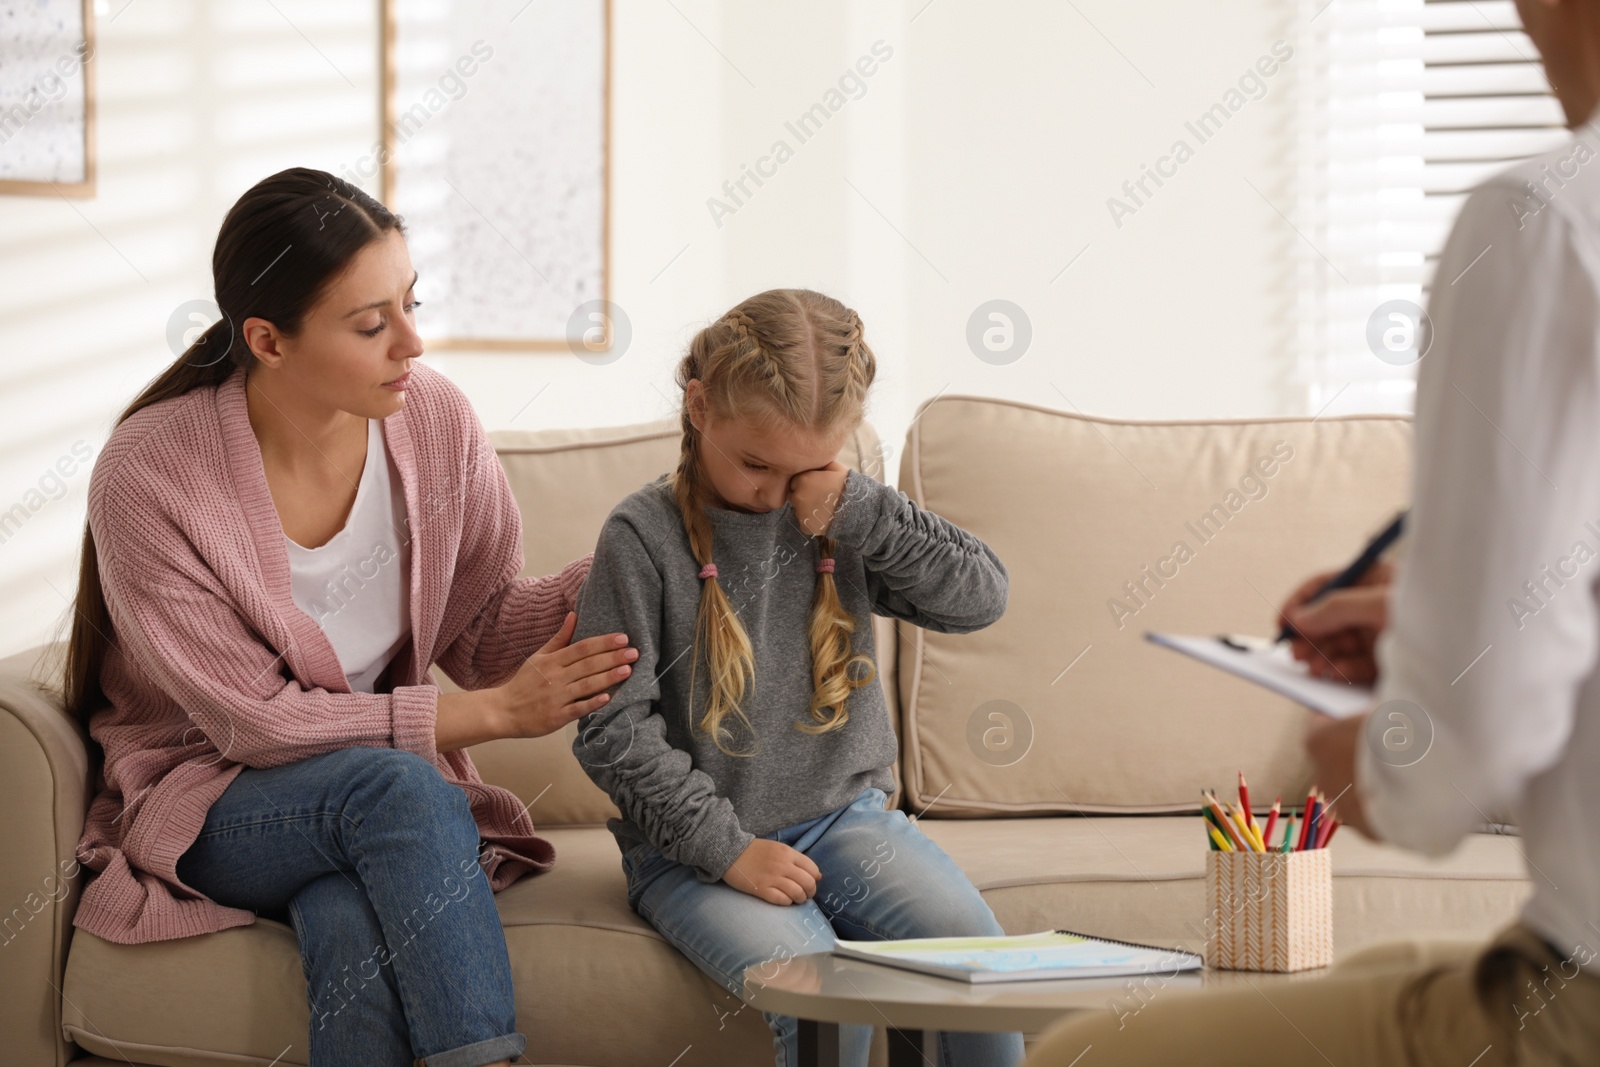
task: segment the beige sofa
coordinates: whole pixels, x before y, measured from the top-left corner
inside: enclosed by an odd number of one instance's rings
[[[960,862],[1010,932],[1066,927],[1113,937],[1200,947],[1205,841],[1194,803],[1202,787],[1225,789],[1242,767],[1258,803],[1304,796],[1308,776],[1298,748],[1305,714],[1276,698],[1145,643],[1144,630],[1267,632],[1274,606],[1309,569],[1341,563],[1406,495],[1410,425],[1392,418],[1149,423],[1094,420],[1012,403],[948,397],[924,408],[900,457],[900,486],[914,499],[988,539],[1010,569],[1010,607],[1001,623],[971,636],[945,636],[878,620],[884,679],[903,729],[898,800]],[[0,665],[0,1061],[21,1067],[80,1061],[99,1064],[305,1064],[308,1017],[294,932],[272,920],[201,937],[136,946],[116,946],[70,927],[83,873],[71,861],[88,797],[86,749],[53,700],[29,680],[39,649]],[[472,751],[485,778],[517,791],[559,853],[552,872],[520,881],[499,896],[530,1063],[610,1066],[771,1063],[768,1035],[757,1013],[722,994],[627,908],[618,853],[602,822],[613,809],[573,761],[567,736],[485,744]],[[1480,834],[1440,862],[1376,846],[1347,831],[1334,840],[1336,951],[1403,933],[1484,936],[1512,916],[1528,891],[1516,839]],[[496,434],[500,456],[524,510],[527,570],[543,574],[587,550],[613,502],[673,464],[677,432],[667,423],[600,431]],[[849,448],[862,469],[881,469],[884,452],[866,427]]]

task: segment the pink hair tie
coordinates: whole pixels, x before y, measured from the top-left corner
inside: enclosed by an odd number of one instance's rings
[[[834,573],[835,567],[835,560],[832,558],[819,559],[815,567],[817,574],[826,573],[830,574]]]
[[[713,563],[707,563],[701,569],[698,575],[700,579],[713,578],[717,577],[718,573],[717,566]]]

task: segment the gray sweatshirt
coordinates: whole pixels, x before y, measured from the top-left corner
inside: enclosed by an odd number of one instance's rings
[[[846,725],[818,736],[794,727],[808,722],[812,688],[808,625],[817,576],[818,542],[801,531],[790,505],[761,515],[709,507],[719,579],[750,638],[755,654],[754,682],[742,706],[754,728],[751,736],[730,716],[731,747],[754,756],[726,755],[697,724],[704,711],[709,676],[702,658],[690,707],[691,662],[702,583],[673,494],[664,476],[625,498],[607,517],[577,603],[577,640],[614,631],[625,632],[640,655],[605,707],[580,719],[573,751],[591,778],[611,797],[623,816],[607,821],[621,849],[647,841],[671,859],[695,867],[700,881],[715,882],[753,839],[844,807],[868,786],[891,792],[898,743],[878,679],[851,692]],[[1008,577],[1002,562],[984,542],[916,504],[898,490],[851,470],[829,534],[836,540],[834,576],[843,608],[855,618],[854,651],[873,655],[871,612],[942,632],[966,633],[994,623],[1007,607]]]

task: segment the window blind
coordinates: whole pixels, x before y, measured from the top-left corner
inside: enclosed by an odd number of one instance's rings
[[[1570,137],[1530,40],[1520,29],[1512,0],[1309,0],[1302,4],[1303,47],[1298,122],[1298,183],[1302,224],[1295,269],[1298,276],[1297,379],[1309,411],[1410,411],[1414,393],[1415,364],[1380,359],[1368,337],[1375,311],[1394,309],[1393,300],[1425,308],[1440,250],[1467,192],[1486,177],[1522,159],[1555,147]]]

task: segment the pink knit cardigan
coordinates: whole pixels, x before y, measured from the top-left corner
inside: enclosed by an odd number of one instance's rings
[[[114,429],[91,474],[88,513],[113,630],[100,680],[110,705],[93,713],[88,732],[105,750],[104,770],[77,849],[77,860],[95,872],[85,886],[73,925],[120,944],[186,937],[255,922],[255,913],[217,903],[177,879],[174,865],[199,834],[210,806],[245,767],[268,768],[350,746],[394,747],[421,754],[464,790],[485,843],[479,859],[496,893],[527,872],[549,869],[555,854],[513,792],[484,783],[465,750],[437,753],[435,662],[465,690],[503,684],[557,629],[589,568],[588,556],[550,577],[518,578],[523,561],[520,513],[499,460],[467,399],[446,377],[418,362],[402,409],[380,422],[401,479],[411,540],[410,637],[371,693],[354,693],[323,630],[293,602],[285,540],[247,413],[244,369],[223,382],[145,407]]]

